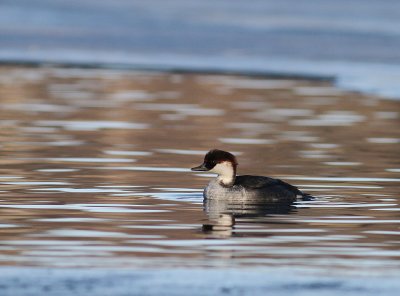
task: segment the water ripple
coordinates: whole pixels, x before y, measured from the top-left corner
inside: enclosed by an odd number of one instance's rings
[[[139,123],[128,122],[116,121],[73,121],[69,120],[64,121],[60,120],[39,120],[33,123],[37,125],[42,126],[54,126],[61,127],[67,130],[76,131],[95,131],[101,129],[144,129],[149,128],[149,124]]]

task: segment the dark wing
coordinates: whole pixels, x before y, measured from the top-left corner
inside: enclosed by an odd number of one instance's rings
[[[302,195],[302,192],[298,188],[283,181],[279,179],[269,178],[271,177],[255,176],[244,175],[242,176],[237,176],[234,185],[241,185],[249,189],[265,189],[273,191],[283,191],[292,193],[298,195]]]

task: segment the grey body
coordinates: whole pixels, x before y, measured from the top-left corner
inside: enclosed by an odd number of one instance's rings
[[[242,176],[236,176],[233,186],[224,186],[218,178],[211,180],[205,189],[203,194],[205,199],[244,200],[264,200],[267,202],[282,201],[293,202],[299,197],[303,196],[303,193],[295,187],[278,179],[260,176],[253,176],[246,175]]]

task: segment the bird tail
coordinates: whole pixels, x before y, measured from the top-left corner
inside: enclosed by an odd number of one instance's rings
[[[312,201],[316,199],[317,198],[308,193],[302,192],[301,199],[303,201]]]

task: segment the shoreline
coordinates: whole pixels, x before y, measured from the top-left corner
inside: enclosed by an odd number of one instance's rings
[[[5,57],[0,53],[0,66],[33,67],[49,67],[95,69],[110,69],[132,71],[144,71],[165,73],[245,76],[257,78],[305,80],[330,83],[334,87],[347,92],[376,96],[382,99],[396,101],[400,100],[399,90],[396,81],[399,72],[389,65],[346,63],[342,63],[318,61],[301,61],[279,60],[263,61],[259,59],[235,59],[229,58],[225,59],[206,57],[199,58],[187,56],[182,57],[158,55],[154,56],[142,56],[117,54],[113,57],[111,54],[99,55],[95,53],[91,58],[84,54],[72,54],[72,59],[65,52],[47,56],[29,56],[24,58],[16,57]]]
[[[324,82],[335,83],[336,79],[335,76],[288,73],[276,71],[256,70],[225,69],[217,67],[188,67],[176,65],[177,66],[171,66],[140,64],[97,62],[69,62],[57,61],[25,60],[0,60],[0,67],[16,67],[39,68],[45,67],[68,68],[95,69],[125,70],[128,71],[143,71],[164,73],[177,74],[192,74],[215,75],[245,76],[254,78],[275,79],[306,80],[318,82]]]

